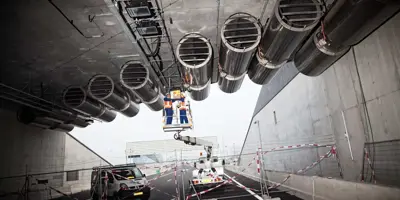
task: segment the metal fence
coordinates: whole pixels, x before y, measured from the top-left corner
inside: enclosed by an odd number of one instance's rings
[[[62,197],[69,199],[73,199],[83,195],[89,196],[90,182],[90,172],[91,169],[79,169],[81,170],[52,172],[44,173],[30,174],[6,177],[0,177],[0,200],[7,200],[14,199],[19,200],[28,199],[33,200],[38,199],[42,200],[55,199]],[[67,177],[74,178],[68,180]]]
[[[368,182],[391,186],[400,187],[400,139],[398,140],[394,140],[378,142],[369,143],[365,143],[364,161],[363,162],[362,177],[363,181]]]

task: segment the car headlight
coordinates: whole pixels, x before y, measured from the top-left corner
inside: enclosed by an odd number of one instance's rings
[[[129,188],[125,183],[121,183],[120,186],[120,190],[128,190]]]

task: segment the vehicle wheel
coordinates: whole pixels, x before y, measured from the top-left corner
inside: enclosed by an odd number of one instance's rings
[[[98,200],[99,198],[97,194],[95,192],[92,196],[92,200]]]
[[[118,194],[114,194],[112,198],[112,200],[120,200],[121,199]]]
[[[147,197],[141,197],[140,200],[147,200],[151,197],[149,196],[145,196]]]

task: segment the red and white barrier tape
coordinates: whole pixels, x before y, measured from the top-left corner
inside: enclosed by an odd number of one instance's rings
[[[256,189],[243,186],[238,185],[234,185],[242,189],[249,190],[257,192],[260,192],[261,190]]]
[[[156,166],[148,167],[150,166],[140,166],[139,169],[145,169],[160,168],[169,168],[173,166],[175,164],[170,164],[170,165]]]
[[[257,159],[257,155],[255,155],[251,161],[247,166],[248,167],[249,167],[253,164],[251,163],[255,163],[253,162]],[[241,171],[243,172],[247,169],[245,168]]]
[[[260,173],[260,154],[259,156],[260,152],[261,154],[260,147],[257,152],[257,171],[259,175]]]
[[[149,180],[149,183],[158,179],[163,175],[170,170],[169,167],[168,169],[162,172],[156,177],[152,179]]]
[[[336,154],[335,147],[332,147],[332,149],[324,155],[322,156],[320,156],[319,160],[318,160],[307,166],[302,169],[301,169],[294,173],[295,174],[302,174],[306,173],[306,172],[314,167],[318,164],[323,160],[326,158],[330,157],[335,154]],[[273,186],[268,187],[268,189],[276,188],[280,186],[288,180],[291,176],[291,174],[289,174],[283,181],[277,184],[271,185]]]
[[[176,163],[174,170],[174,177],[176,189],[176,196],[177,200],[179,200],[179,192],[178,188],[179,188],[177,180],[177,165]]]
[[[264,151],[264,155],[265,154],[269,152],[282,150],[287,149],[306,148],[304,147],[332,147],[332,145],[328,145],[312,144],[296,144],[298,145],[294,145],[282,146],[276,147],[266,151]]]
[[[371,169],[372,179],[372,180],[376,185],[375,173],[374,168],[370,159],[368,151],[366,148],[364,148],[365,158],[367,160],[368,164]],[[364,181],[364,177],[362,174],[362,181]]]
[[[216,189],[222,186],[223,185],[224,185],[231,182],[235,177],[233,177],[216,186],[212,188],[210,188],[206,190],[200,192],[194,193],[196,194],[188,195],[186,198],[186,200],[190,199],[189,198],[204,194],[211,191]]]
[[[265,154],[269,152],[277,151],[287,149],[305,148],[316,147],[331,147],[334,145],[329,145],[313,144],[299,144],[295,145],[291,145],[283,146],[276,147],[262,152]],[[248,167],[255,161],[257,156],[254,156],[252,160],[248,165]],[[244,168],[243,172],[245,170]]]

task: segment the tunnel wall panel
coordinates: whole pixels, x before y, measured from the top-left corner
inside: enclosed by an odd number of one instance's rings
[[[259,129],[261,133],[262,146],[264,150],[280,146],[312,143],[323,144],[336,144],[344,179],[351,181],[360,181],[360,176],[364,155],[364,143],[398,140],[400,139],[400,79],[400,25],[400,14],[398,14],[352,49],[331,67],[318,77],[308,77],[300,74],[296,75],[287,73],[262,88],[241,154],[240,165],[245,166],[251,161],[259,145]],[[298,149],[287,151],[279,151],[268,153],[264,155],[266,169],[284,172],[294,172],[317,160],[318,157],[328,152],[329,148]],[[333,158],[327,158],[305,174],[341,178],[337,160]],[[345,122],[346,124],[354,160],[351,158],[349,145],[345,136]],[[394,155],[389,158],[399,157],[400,152],[395,149],[389,149]],[[375,177],[382,184],[386,184],[384,177]],[[247,169],[253,173],[256,169],[255,165]],[[398,163],[400,160],[391,159],[386,161]],[[260,129],[253,123],[257,121],[260,125]],[[295,77],[290,83],[290,76]],[[393,175],[398,176],[398,169]],[[272,180],[278,182],[283,180]]]
[[[109,163],[70,135],[66,133],[42,129],[20,123],[16,120],[16,114],[12,112],[0,109],[0,118],[1,124],[0,155],[1,159],[0,172],[0,176],[1,200],[18,199],[18,195],[12,195],[11,192],[16,192],[21,189],[25,182],[24,174],[32,174],[49,173],[45,175],[34,175],[29,179],[30,183],[37,183],[37,179],[42,180],[48,180],[49,185],[67,194],[72,194],[90,189],[90,180],[91,170],[79,170],[85,168],[107,164]],[[45,185],[30,185],[29,199],[36,200],[48,199],[49,191],[45,190]],[[78,181],[66,181],[66,171],[78,170]],[[52,196],[53,198],[61,196],[53,191]]]

